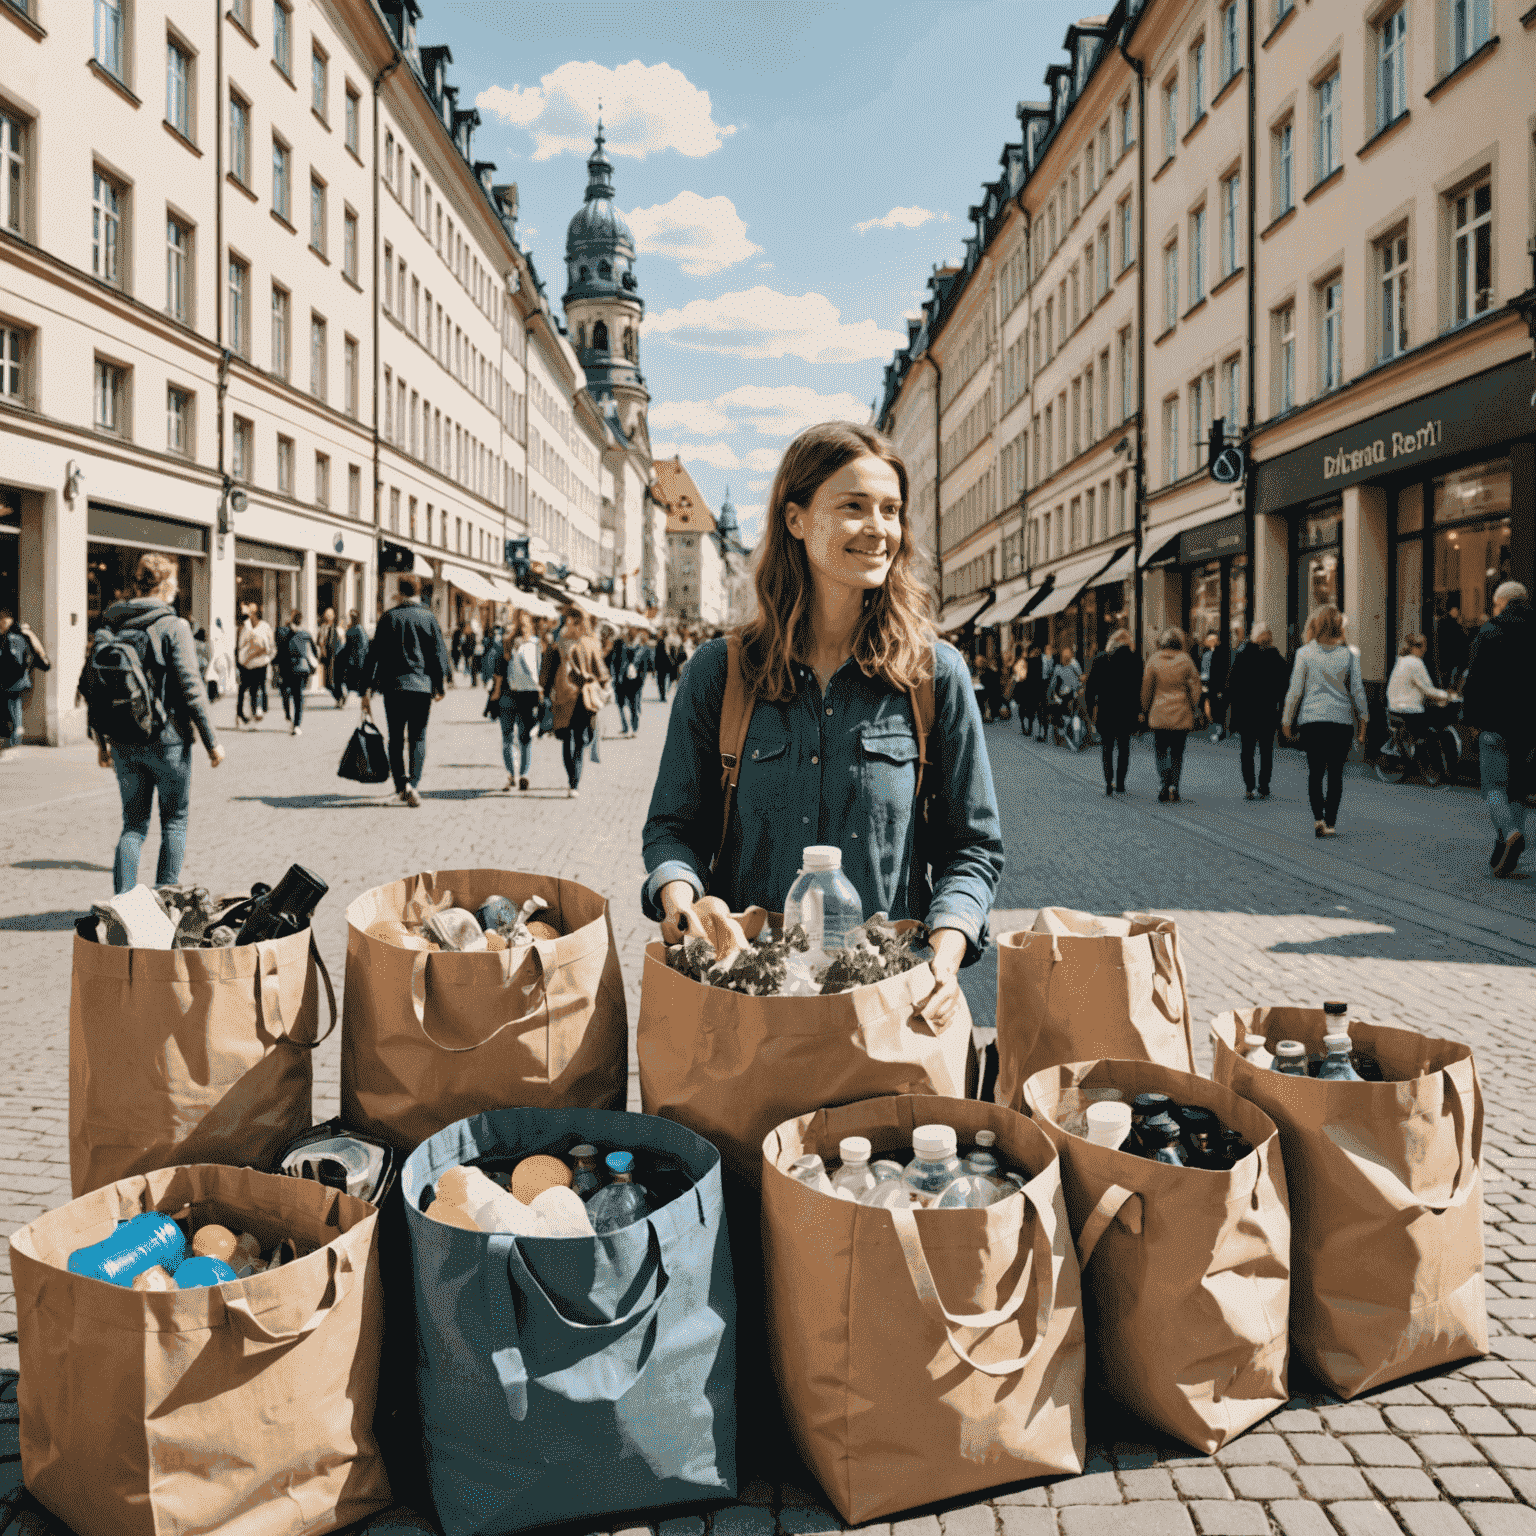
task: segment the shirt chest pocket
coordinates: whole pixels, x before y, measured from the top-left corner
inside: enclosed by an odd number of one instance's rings
[[[737,795],[740,812],[744,819],[769,819],[783,814],[789,802],[790,744],[787,735],[747,741],[739,774]]]
[[[918,743],[909,726],[874,726],[862,734],[860,742],[860,768],[861,786],[872,821],[886,824],[903,823],[910,814],[916,791],[916,776],[919,753]]]

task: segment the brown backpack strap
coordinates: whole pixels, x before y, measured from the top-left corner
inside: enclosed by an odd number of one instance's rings
[[[913,716],[918,749],[916,775],[915,800],[921,808],[924,775],[928,767],[927,750],[936,715],[934,680],[931,674],[919,682],[916,688],[909,690],[908,697]]]
[[[719,723],[718,743],[721,762],[721,781],[723,804],[720,842],[710,872],[711,886],[724,854],[746,740],[755,704],[755,696],[748,690],[741,664],[741,641],[738,633],[727,636],[726,682]]]

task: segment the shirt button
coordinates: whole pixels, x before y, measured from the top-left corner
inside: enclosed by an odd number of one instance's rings
[[[802,816],[802,824],[808,824],[809,818]]]
[[[825,711],[826,716],[831,716],[833,713],[833,709],[829,706]]]
[[[819,763],[819,756],[813,755],[811,759],[812,764],[814,765]]]

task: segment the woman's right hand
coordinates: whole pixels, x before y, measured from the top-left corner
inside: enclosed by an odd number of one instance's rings
[[[692,914],[695,898],[694,888],[686,881],[672,881],[662,888],[659,899],[664,915],[661,927],[661,937],[666,944],[682,943],[683,933],[678,921],[679,915],[684,912]]]

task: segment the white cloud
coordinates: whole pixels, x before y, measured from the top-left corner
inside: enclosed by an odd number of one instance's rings
[[[749,290],[724,294],[714,299],[700,299],[649,317],[642,328],[648,337],[660,336],[680,347],[753,359],[797,356],[808,362],[846,363],[884,358],[906,341],[905,335],[881,329],[872,318],[844,324],[838,309],[822,294],[785,295],[760,285]]]
[[[775,264],[770,261],[756,263],[756,269],[762,271],[774,269]]]
[[[678,430],[700,436],[727,434],[734,431],[736,424],[708,401],[664,401],[652,407],[647,414],[651,429]]]
[[[880,217],[856,223],[853,228],[862,235],[872,229],[892,229],[897,228],[914,229],[936,219],[946,223],[951,216],[946,212],[942,214],[916,206],[896,206]]]
[[[567,152],[588,155],[600,104],[611,155],[641,159],[669,148],[689,157],[701,157],[717,151],[736,128],[714,122],[709,93],[694,85],[683,73],[665,62],[647,66],[638,59],[611,69],[592,61],[570,61],[542,77],[537,86],[491,86],[477,95],[474,105],[506,123],[533,133],[536,149],[533,158],[539,162]]]
[[[758,434],[780,437],[791,437],[810,426],[826,420],[843,420],[863,423],[869,416],[868,405],[849,393],[823,394],[807,386],[776,386],[744,385],[718,396],[714,404],[727,410],[747,416]]]
[[[762,479],[750,480],[747,483],[747,490],[754,493],[768,490],[772,483],[771,479],[766,478]]]
[[[660,255],[678,261],[684,273],[694,277],[709,277],[759,252],[761,248],[747,238],[746,226],[729,197],[720,195],[707,199],[687,190],[678,193],[670,202],[633,210],[626,216],[635,235],[639,253]]]
[[[762,535],[764,525],[766,506],[760,503],[737,507],[739,529],[743,543],[750,547],[755,547]]]
[[[777,450],[765,449],[752,449],[742,457],[741,461],[744,468],[757,471],[769,471],[777,468],[781,455]]]
[[[702,444],[652,443],[652,459],[680,458],[684,463],[693,462],[703,463],[718,469],[731,470],[742,467],[739,458],[728,445],[717,442]]]

